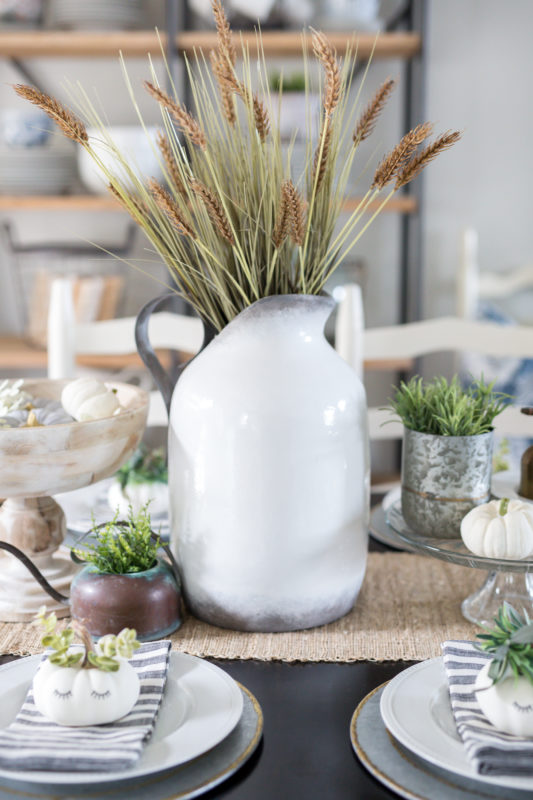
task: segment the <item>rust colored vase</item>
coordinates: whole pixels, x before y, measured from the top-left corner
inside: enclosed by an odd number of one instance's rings
[[[134,628],[140,641],[147,641],[167,636],[181,625],[180,589],[173,571],[166,561],[158,559],[152,568],[138,573],[114,574],[101,572],[93,565],[86,566],[74,579],[71,590],[71,615],[82,623],[94,637],[110,633],[117,634],[125,627]]]

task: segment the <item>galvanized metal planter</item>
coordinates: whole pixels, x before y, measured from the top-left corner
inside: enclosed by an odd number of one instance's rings
[[[405,428],[402,453],[402,514],[410,528],[421,535],[439,538],[460,538],[460,521],[470,509],[489,500],[492,464],[493,432],[472,436],[454,437],[422,433]]]

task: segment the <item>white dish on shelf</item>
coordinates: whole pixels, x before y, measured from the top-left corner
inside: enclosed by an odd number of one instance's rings
[[[147,179],[152,177],[161,182],[164,178],[160,155],[157,146],[157,138],[158,128],[149,126],[146,133],[141,125],[130,125],[128,126],[112,126],[108,128],[109,135],[114,144],[124,156],[140,181],[145,183]],[[79,148],[77,152],[79,173],[85,187],[92,193],[105,195],[109,194],[108,181],[85,148]],[[121,179],[128,188],[135,192],[135,187],[128,174],[120,165],[109,145],[103,139],[102,134],[97,128],[87,128],[91,146],[105,166],[112,173]]]
[[[381,697],[380,710],[383,721],[389,732],[406,748],[417,756],[436,766],[467,778],[497,786],[533,792],[533,777],[518,777],[479,774],[472,765],[456,729],[448,693],[448,685],[442,657],[422,662],[406,669],[389,682]]]
[[[242,714],[243,697],[238,685],[226,672],[204,660],[183,653],[171,652],[169,670],[162,703],[153,734],[136,765],[130,768],[113,772],[89,772],[19,771],[0,769],[0,777],[37,784],[95,784],[126,780],[154,774],[183,764],[203,754],[218,744],[235,728]],[[7,727],[14,719],[24,699],[41,658],[40,654],[6,664],[0,667],[0,729]]]

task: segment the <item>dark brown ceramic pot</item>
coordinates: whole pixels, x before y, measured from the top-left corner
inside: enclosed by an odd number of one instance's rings
[[[72,583],[70,600],[72,616],[83,624],[93,636],[100,636],[108,633],[117,634],[125,627],[136,629],[139,640],[146,641],[160,638],[169,635],[181,625],[180,591],[176,578],[170,566],[164,561],[158,559],[152,568],[142,572],[122,574],[103,573],[93,565],[88,565],[77,575]]]

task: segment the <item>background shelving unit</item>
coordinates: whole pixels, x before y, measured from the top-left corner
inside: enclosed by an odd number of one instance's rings
[[[185,54],[190,56],[200,49],[207,52],[215,46],[215,31],[187,30],[188,10],[186,1],[166,0],[167,31],[159,34],[154,31],[96,32],[74,31],[18,31],[0,32],[0,58],[10,59],[26,80],[39,84],[25,63],[28,58],[95,58],[116,57],[120,51],[126,57],[144,57],[148,53],[155,55],[164,47],[172,70],[177,60]],[[341,55],[356,41],[358,56],[361,60],[398,58],[407,61],[407,73],[404,104],[406,129],[422,119],[424,0],[408,0],[392,22],[395,29],[383,32],[377,37],[373,34],[361,34],[355,37],[350,33],[327,32],[329,39]],[[393,198],[386,207],[385,211],[402,214],[402,234],[400,319],[404,321],[418,318],[420,314],[421,181],[417,181],[414,188],[409,185],[404,193]],[[82,194],[51,196],[13,196],[0,194],[0,213],[5,216],[12,212],[28,211],[49,212],[112,212],[125,213],[113,197]],[[29,346],[23,340],[0,338],[0,368],[44,366],[45,353]],[[265,31],[262,36],[265,55],[272,58],[297,57],[302,51],[302,39],[309,38],[297,31]],[[255,32],[244,32],[242,37],[252,53],[256,45]],[[348,197],[344,208],[349,212],[357,205],[359,197]],[[391,363],[390,368],[405,369],[409,364]],[[377,202],[368,209],[374,212]],[[104,367],[104,358],[98,364]]]

